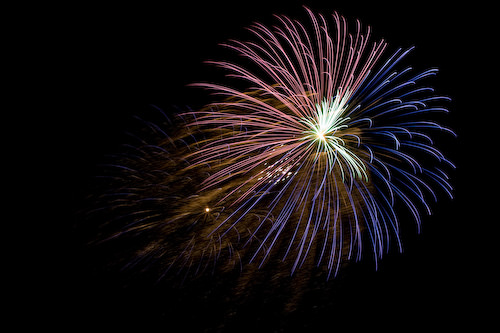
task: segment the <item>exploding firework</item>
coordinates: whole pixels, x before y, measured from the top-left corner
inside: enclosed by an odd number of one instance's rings
[[[219,221],[212,232],[224,236],[233,230],[248,229],[245,218],[257,208],[265,207],[263,218],[250,232],[249,239],[259,239],[249,261],[259,260],[260,265],[275,252],[285,261],[290,256],[292,273],[310,257],[319,265],[326,264],[330,273],[336,273],[343,258],[359,260],[366,244],[371,246],[376,262],[387,249],[392,237],[401,249],[398,218],[394,208],[396,202],[405,203],[419,227],[421,207],[430,214],[428,198],[436,199],[435,187],[442,189],[451,196],[451,187],[439,165],[454,166],[433,144],[432,131],[453,132],[435,122],[424,120],[422,116],[448,110],[436,105],[450,98],[436,95],[432,88],[420,85],[422,80],[437,73],[437,68],[414,74],[411,68],[396,69],[401,61],[412,49],[398,50],[384,62],[380,60],[387,45],[384,40],[370,43],[370,27],[364,31],[358,20],[354,34],[349,33],[346,19],[333,13],[333,29],[330,29],[326,19],[307,10],[311,21],[312,30],[283,16],[277,16],[281,24],[271,29],[256,23],[249,30],[257,37],[255,42],[233,41],[226,45],[248,59],[256,70],[251,71],[237,64],[228,62],[212,62],[230,72],[229,76],[248,82],[249,88],[243,91],[223,85],[208,83],[198,84],[228,99],[212,104],[208,110],[189,113],[196,119],[189,125],[207,131],[220,130],[189,156],[197,165],[221,160],[225,162],[202,182],[200,192],[230,183],[236,184],[226,189],[217,204],[232,207],[231,215]]]
[[[436,188],[452,196],[452,189],[443,168],[454,166],[434,145],[433,137],[436,132],[455,133],[427,117],[436,112],[449,112],[441,105],[451,99],[435,94],[433,88],[420,84],[423,80],[438,73],[434,68],[417,73],[401,64],[412,49],[399,49],[383,60],[387,44],[384,40],[370,42],[371,30],[357,21],[353,33],[349,33],[347,21],[335,12],[329,20],[308,10],[310,26],[277,15],[280,24],[270,29],[257,23],[249,28],[256,38],[252,42],[230,41],[226,46],[240,54],[253,70],[233,62],[211,62],[229,71],[228,77],[241,80],[248,86],[244,89],[212,83],[194,84],[208,89],[223,98],[201,110],[183,113],[177,117],[177,124],[168,130],[151,123],[148,128],[164,137],[159,144],[143,141],[123,158],[109,177],[113,190],[102,197],[106,207],[113,208],[106,239],[122,239],[140,234],[144,242],[134,248],[133,258],[126,265],[161,263],[159,274],[162,278],[173,271],[185,277],[218,267],[225,271],[246,265],[256,269],[271,261],[280,273],[294,274],[302,267],[315,265],[325,270],[328,277],[336,275],[342,262],[360,259],[367,247],[371,248],[376,263],[394,242],[401,250],[398,204],[407,208],[420,228],[422,211],[430,213],[429,200],[437,200]]]

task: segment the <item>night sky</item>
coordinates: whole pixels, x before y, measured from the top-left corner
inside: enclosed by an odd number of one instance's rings
[[[168,332],[189,331],[294,331],[311,331],[324,327],[334,330],[386,327],[405,331],[419,327],[451,330],[464,327],[478,328],[487,316],[481,309],[486,261],[482,238],[495,218],[484,219],[482,215],[486,204],[478,184],[483,175],[475,169],[477,160],[470,137],[480,137],[469,125],[477,117],[486,118],[475,106],[479,67],[484,65],[475,50],[483,49],[487,29],[480,17],[486,8],[452,7],[438,6],[432,1],[404,3],[394,6],[384,5],[374,1],[367,5],[352,1],[258,1],[239,3],[227,1],[195,4],[187,1],[174,5],[152,6],[138,5],[63,7],[56,20],[46,22],[57,47],[52,62],[60,67],[61,96],[57,103],[64,108],[53,117],[63,122],[60,151],[64,159],[60,174],[65,178],[59,208],[67,217],[55,224],[55,236],[47,256],[50,262],[43,266],[45,280],[37,279],[40,296],[36,296],[44,322],[70,328],[116,328],[136,325]],[[228,319],[228,294],[224,294],[223,282],[213,276],[181,290],[139,279],[127,284],[120,275],[93,264],[83,242],[91,236],[78,227],[82,220],[80,213],[85,207],[85,197],[94,190],[91,179],[97,173],[105,155],[114,152],[134,125],[133,116],[148,114],[154,105],[168,112],[188,106],[195,109],[213,100],[206,91],[186,86],[192,82],[225,80],[221,72],[202,61],[226,59],[230,53],[218,44],[232,38],[244,39],[250,35],[243,29],[254,21],[270,25],[276,22],[271,14],[284,14],[292,18],[307,19],[301,3],[326,16],[335,9],[352,24],[356,18],[373,29],[373,40],[383,38],[390,43],[385,55],[399,47],[417,46],[408,61],[417,71],[437,66],[441,72],[431,81],[437,92],[453,98],[444,124],[454,129],[459,137],[440,149],[458,166],[450,175],[455,189],[453,201],[442,194],[439,203],[432,205],[433,216],[423,216],[422,232],[419,236],[411,226],[404,236],[404,252],[391,251],[381,262],[377,272],[371,259],[351,265],[335,279],[328,282],[320,281],[304,293],[294,312],[284,313],[280,309],[281,295],[265,292],[254,296]],[[46,304],[50,298],[54,301],[53,308]]]

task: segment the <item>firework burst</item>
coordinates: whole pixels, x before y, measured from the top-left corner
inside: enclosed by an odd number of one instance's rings
[[[441,165],[454,166],[434,145],[432,138],[434,132],[454,132],[427,118],[433,112],[449,112],[440,104],[450,99],[435,94],[432,88],[420,84],[422,80],[438,73],[435,68],[414,74],[411,67],[400,68],[402,61],[412,49],[399,49],[384,61],[380,61],[388,44],[383,40],[370,42],[371,28],[364,29],[357,20],[354,33],[349,33],[346,20],[334,12],[331,29],[327,19],[308,10],[311,23],[309,28],[284,16],[276,16],[280,24],[270,29],[258,23],[248,29],[257,37],[253,42],[230,41],[226,46],[242,55],[256,70],[250,70],[232,62],[211,62],[231,72],[228,76],[248,83],[248,89],[242,90],[219,84],[207,83],[196,84],[224,97],[221,102],[214,103],[204,110],[185,114],[193,119],[188,126],[190,131],[205,133],[206,139],[196,142],[187,158],[192,162],[190,169],[210,167],[198,190],[200,197],[212,192],[206,206],[224,207],[224,214],[219,214],[210,225],[206,236],[229,240],[228,244],[247,254],[249,262],[257,262],[260,266],[274,253],[290,266],[292,274],[306,262],[312,260],[319,266],[326,266],[329,274],[336,274],[342,260],[359,259],[367,244],[373,251],[375,262],[387,251],[393,239],[401,250],[399,218],[394,207],[399,202],[406,206],[420,227],[420,210],[430,213],[428,199],[437,199],[435,188],[443,190],[451,197],[451,187]],[[249,222],[249,217],[258,212],[259,219]]]
[[[257,270],[267,262],[275,278],[301,273],[316,266],[329,277],[337,273],[343,262],[360,259],[363,253],[371,252],[376,263],[393,243],[401,251],[400,211],[406,207],[420,229],[422,211],[430,214],[430,201],[438,199],[437,189],[452,197],[452,189],[443,169],[454,166],[434,145],[434,134],[454,132],[429,119],[433,114],[449,112],[441,105],[449,100],[421,82],[438,73],[435,67],[415,74],[411,67],[403,67],[403,60],[413,49],[398,49],[389,56],[383,56],[388,46],[384,40],[371,41],[371,29],[357,21],[353,32],[349,32],[347,21],[335,12],[330,20],[307,9],[311,24],[305,25],[278,15],[279,25],[269,28],[257,23],[249,28],[255,39],[249,42],[231,41],[225,45],[242,57],[247,67],[231,62],[210,62],[229,72],[228,77],[244,82],[244,89],[213,83],[194,84],[210,90],[221,99],[200,110],[180,114],[172,121],[146,122],[146,132],[154,135],[151,141],[140,135],[139,142],[129,146],[125,154],[115,158],[104,178],[110,190],[100,196],[98,207],[91,214],[107,211],[99,240],[123,241],[129,254],[118,253],[120,266],[156,268],[154,276],[200,276],[205,271],[231,272],[237,267],[249,273],[240,277],[236,291],[254,282]]]

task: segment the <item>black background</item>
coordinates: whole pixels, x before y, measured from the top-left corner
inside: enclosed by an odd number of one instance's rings
[[[471,138],[482,135],[470,126],[480,115],[477,93],[485,65],[483,56],[488,30],[484,16],[489,8],[463,5],[445,6],[432,1],[388,4],[372,1],[367,4],[353,1],[270,1],[239,2],[226,1],[194,3],[189,1],[152,6],[132,4],[110,6],[86,5],[56,8],[59,12],[42,20],[43,30],[34,34],[40,50],[45,50],[48,62],[39,64],[44,75],[55,78],[57,85],[49,94],[48,115],[51,123],[50,140],[54,148],[55,176],[63,179],[63,185],[48,209],[54,209],[64,218],[49,225],[48,252],[33,257],[43,262],[27,275],[28,284],[34,284],[33,301],[20,301],[20,310],[29,317],[36,311],[45,323],[72,329],[80,327],[126,327],[132,324],[158,328],[167,332],[213,330],[218,327],[233,331],[256,329],[260,331],[305,331],[326,326],[329,330],[385,327],[406,331],[415,327],[442,329],[482,326],[489,315],[484,308],[488,298],[486,266],[494,264],[485,259],[486,248],[481,245],[492,219],[481,216],[486,204],[477,184],[483,182],[475,169],[480,154]],[[115,275],[93,269],[81,249],[78,211],[83,208],[83,199],[92,189],[89,179],[96,173],[104,155],[114,151],[124,138],[133,116],[150,112],[152,104],[166,110],[188,106],[196,108],[210,102],[212,97],[202,90],[186,86],[191,82],[223,80],[221,74],[202,61],[223,59],[228,54],[218,43],[248,35],[244,28],[255,21],[270,25],[276,22],[272,13],[307,19],[302,4],[326,16],[335,9],[352,23],[357,19],[373,28],[373,39],[384,38],[389,42],[389,50],[416,45],[416,49],[410,59],[416,69],[440,68],[439,76],[433,83],[440,93],[454,98],[445,124],[457,131],[458,138],[443,150],[458,166],[451,174],[455,200],[444,197],[433,208],[434,215],[424,217],[422,233],[406,235],[403,254],[392,252],[383,259],[377,272],[371,262],[357,264],[345,274],[326,285],[324,292],[308,295],[291,315],[259,312],[259,302],[245,308],[230,322],[226,322],[218,306],[217,297],[206,299],[188,295],[182,304],[176,304],[182,296],[169,293],[157,286],[128,287],[121,284]],[[267,295],[261,302],[268,302],[274,295]]]

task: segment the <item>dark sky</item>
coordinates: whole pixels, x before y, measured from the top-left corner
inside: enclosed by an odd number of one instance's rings
[[[48,23],[58,45],[57,62],[62,68],[60,75],[64,97],[59,100],[66,110],[55,116],[66,123],[63,136],[72,149],[65,150],[68,193],[68,216],[81,207],[81,199],[89,192],[88,180],[106,153],[112,152],[123,139],[133,116],[148,112],[151,104],[166,110],[188,106],[197,108],[212,100],[204,91],[185,85],[199,81],[209,81],[222,76],[202,61],[222,58],[228,53],[216,44],[249,35],[243,29],[254,21],[270,24],[275,23],[272,14],[285,14],[291,17],[306,18],[301,3],[325,15],[335,10],[353,22],[357,17],[363,24],[372,26],[374,38],[386,38],[392,51],[399,47],[417,46],[411,61],[417,70],[438,67],[440,71],[436,86],[442,94],[453,97],[447,122],[459,135],[454,145],[445,150],[459,168],[451,174],[456,197],[453,201],[445,198],[433,207],[434,215],[423,218],[423,234],[408,236],[403,254],[389,254],[376,273],[371,264],[362,264],[336,285],[328,287],[324,293],[314,293],[302,303],[290,324],[291,317],[253,316],[252,309],[247,308],[228,327],[244,329],[261,325],[262,331],[327,326],[332,327],[400,327],[402,331],[415,326],[456,329],[479,321],[476,304],[481,301],[477,276],[482,265],[480,239],[484,231],[480,215],[482,201],[475,195],[478,191],[471,150],[470,112],[475,104],[471,92],[481,65],[476,50],[481,49],[487,28],[479,18],[488,9],[455,6],[449,7],[437,5],[435,1],[404,3],[394,6],[372,1],[367,5],[352,1],[258,1],[238,3],[230,1],[193,3],[186,1],[174,5],[152,6],[141,5],[87,6],[64,8],[57,20]],[[174,302],[184,296],[161,295],[162,287],[124,288],[104,273],[88,272],[74,241],[79,238],[65,224],[54,258],[54,272],[59,272],[50,285],[60,306],[55,310],[74,327],[85,325],[98,327],[101,320],[111,327],[126,325],[130,322],[163,326],[167,332],[172,325],[184,323],[186,329],[214,329],[224,320],[217,317],[217,300],[205,301],[188,294],[194,305],[182,304],[177,312]],[[261,317],[259,325],[251,322]],[[260,307],[258,301],[251,306]]]

